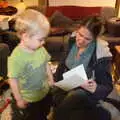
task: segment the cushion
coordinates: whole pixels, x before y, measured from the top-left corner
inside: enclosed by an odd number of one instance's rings
[[[115,8],[113,7],[102,7],[101,10],[100,16],[101,14],[101,16],[105,21],[113,17],[115,17]]]
[[[57,11],[55,11],[50,18],[50,23],[52,27],[66,27],[70,26],[73,22],[73,20],[72,20],[66,16],[64,16],[61,12]]]
[[[0,7],[0,15],[15,15],[13,14],[17,13],[17,8],[10,6],[3,8]]]
[[[48,6],[46,9],[46,13],[45,13],[47,17],[50,17],[57,9],[59,11],[66,16],[72,19],[77,19],[85,17],[89,15],[93,15],[100,14],[101,10],[101,7],[93,7],[95,6],[91,7],[88,7],[84,6],[86,7],[82,6]]]
[[[40,12],[44,14],[45,14],[45,8],[41,6],[29,6],[25,9],[32,9]]]

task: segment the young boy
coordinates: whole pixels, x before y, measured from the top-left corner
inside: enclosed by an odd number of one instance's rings
[[[21,38],[20,43],[14,50],[9,58],[8,63],[8,73],[10,86],[12,90],[12,99],[13,97],[11,108],[12,106],[12,120],[46,120],[46,115],[48,114],[51,100],[51,96],[49,94],[49,90],[50,86],[54,83],[52,73],[49,67],[48,62],[50,60],[50,56],[49,55],[43,46],[45,38],[48,35],[50,27],[49,23],[46,17],[42,14],[41,13],[31,9],[27,9],[22,13],[18,16],[16,18],[15,28],[19,37]]]

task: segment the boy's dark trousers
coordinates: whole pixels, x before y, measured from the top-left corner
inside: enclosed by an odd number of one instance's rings
[[[12,111],[12,120],[47,120],[47,117],[46,119],[48,112],[49,114],[51,104],[52,102],[52,97],[49,93],[47,96],[40,101],[39,102],[29,103],[27,107],[28,108],[22,109],[18,108],[16,104],[16,102],[13,96],[12,95],[12,99],[13,97],[11,105]]]

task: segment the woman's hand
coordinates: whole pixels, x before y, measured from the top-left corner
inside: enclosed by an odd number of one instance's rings
[[[80,86],[81,87],[86,90],[92,93],[94,93],[97,87],[97,83],[93,80],[86,80],[85,83]]]
[[[25,109],[27,107],[28,103],[29,102],[24,101],[26,100],[21,99],[16,101],[18,103],[16,103],[19,108]]]

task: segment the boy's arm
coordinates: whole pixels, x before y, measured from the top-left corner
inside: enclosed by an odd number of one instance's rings
[[[18,107],[23,108],[25,108],[27,104],[28,103],[24,100],[23,100],[21,95],[20,94],[18,83],[18,80],[14,79],[9,79],[9,83],[14,97],[16,101]]]
[[[50,70],[50,66],[47,62],[47,72],[49,81],[48,81],[50,86],[52,86],[54,83],[53,75],[51,69]]]
[[[18,81],[15,79],[9,79],[9,83],[14,97],[16,101],[17,101],[21,99],[22,99],[22,98],[19,91]]]

